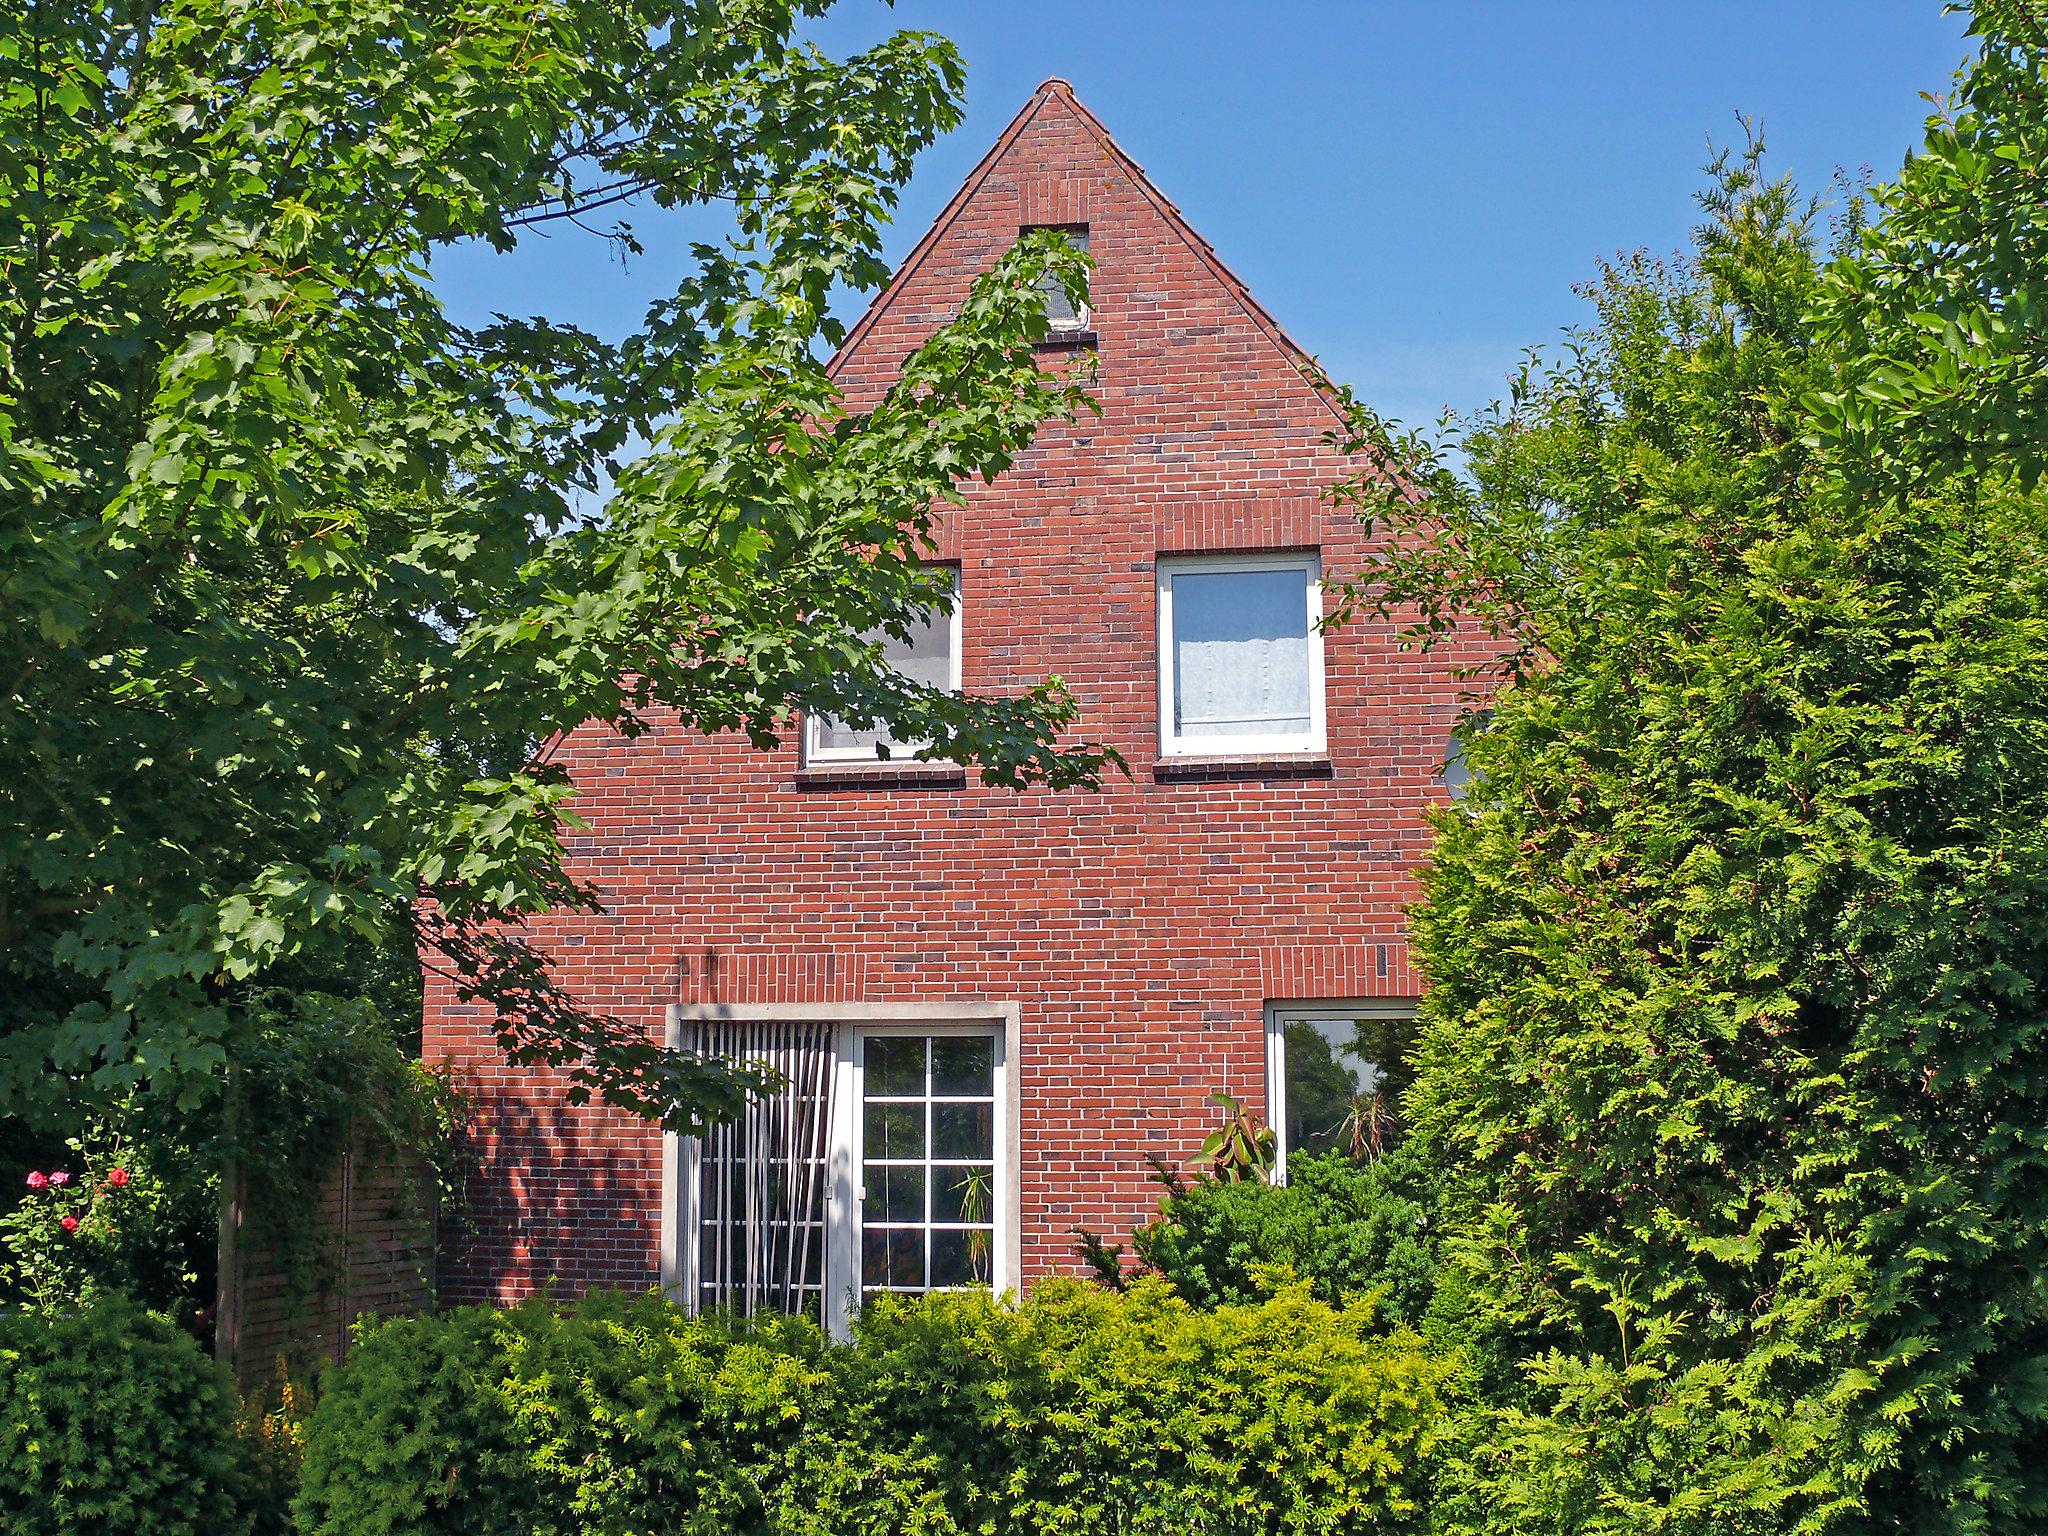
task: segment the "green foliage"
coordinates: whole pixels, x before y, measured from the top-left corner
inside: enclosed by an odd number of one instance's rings
[[[244,1394],[234,1424],[243,1466],[243,1504],[251,1536],[283,1536],[293,1530],[292,1509],[301,1477],[305,1441],[304,1420],[311,1407],[311,1393],[302,1383],[294,1379],[284,1358],[278,1359],[272,1379]]]
[[[1817,428],[1809,404],[1870,362],[1839,351],[1810,208],[1751,157],[1724,163],[1691,259],[1610,265],[1589,290],[1597,318],[1554,366],[1531,363],[1507,405],[1463,436],[1463,469],[1361,416],[1359,441],[1400,456],[1412,479],[1349,488],[1391,536],[1377,600],[1421,613],[1423,630],[1486,627],[1501,649],[1491,724],[1466,747],[1473,778],[1461,808],[1444,814],[1414,938],[1431,983],[1407,1108],[1422,1154],[1451,1170],[1436,1325],[1465,1347],[1483,1393],[1445,1466],[1442,1529],[1509,1532],[2007,1532],[2048,1522],[2048,972],[2048,512],[2023,453],[1993,452],[1972,476],[1899,478],[1896,463],[1938,459],[1951,415],[1875,457]],[[2037,413],[2043,386],[1990,362],[1951,401],[2002,398]],[[1993,40],[1987,80],[2026,56],[2036,74],[2007,104],[2042,122],[2039,56]],[[1886,201],[1937,196],[1938,177]]]
[[[1270,1179],[1277,1155],[1277,1136],[1271,1127],[1263,1124],[1255,1113],[1226,1091],[1217,1090],[1209,1096],[1226,1117],[1223,1126],[1208,1135],[1187,1161],[1207,1176],[1226,1183],[1244,1180],[1264,1181]]]
[[[321,1224],[318,1192],[335,1171],[337,1152],[352,1141],[371,1152],[395,1151],[402,1198],[459,1217],[464,1100],[450,1083],[403,1052],[384,1016],[365,1001],[302,990],[266,989],[249,1000],[262,1021],[231,1075],[192,1105],[162,1093],[137,1093],[67,1142],[65,1154],[37,1156],[11,1180],[0,1214],[0,1300],[69,1308],[106,1289],[154,1309],[189,1319],[213,1303],[221,1171],[231,1165],[240,1170],[245,1241],[261,1245],[289,1303],[303,1300],[332,1277],[332,1237]],[[67,1213],[80,1223],[75,1231],[60,1225]]]
[[[204,1105],[210,1114],[180,1117],[163,1131],[200,1135],[215,1169],[231,1164],[242,1172],[246,1239],[268,1249],[274,1269],[291,1294],[303,1297],[327,1280],[333,1258],[315,1194],[334,1173],[339,1150],[352,1144],[374,1155],[395,1155],[400,1197],[421,1209],[437,1208],[459,1218],[466,1100],[448,1079],[411,1058],[394,1042],[386,1020],[365,1002],[315,993],[278,991],[257,996],[256,1007],[275,1011],[236,1063],[220,1098]]]
[[[1197,1310],[1156,1280],[1141,1280],[1121,1295],[1066,1281],[1048,1282],[1016,1310],[975,1292],[872,1307],[860,1323],[857,1348],[840,1360],[842,1427],[812,1455],[804,1502],[817,1497],[816,1513],[786,1528],[824,1536],[826,1532],[966,1531],[1241,1532],[1376,1531],[1412,1528],[1418,1510],[1421,1456],[1431,1443],[1447,1373],[1410,1333],[1373,1337],[1362,1314],[1335,1311],[1294,1285],[1250,1305]],[[886,1466],[893,1488],[875,1487],[871,1468]],[[862,1445],[881,1450],[863,1466]]]
[[[572,788],[536,747],[589,721],[624,731],[732,731],[767,746],[807,709],[929,743],[1000,784],[1092,785],[1113,753],[1051,743],[1074,713],[1057,679],[1018,695],[965,698],[911,683],[886,666],[876,640],[946,601],[948,582],[923,562],[935,507],[1006,467],[1043,422],[1086,407],[1081,381],[1038,372],[1046,275],[1079,292],[1086,260],[1057,234],[1035,234],[997,264],[882,397],[849,412],[827,372],[835,291],[882,283],[881,230],[915,153],[959,120],[963,70],[944,40],[907,32],[839,61],[799,35],[827,0],[454,0],[425,6],[392,0],[0,0],[0,780],[0,1113],[66,1126],[143,1086],[196,1105],[276,1018],[263,993],[339,969],[348,954],[419,952],[494,1010],[510,1058],[562,1067],[578,1100],[595,1095],[685,1128],[734,1109],[756,1076],[675,1052],[561,994],[520,920],[597,900],[564,867]],[[609,220],[633,202],[718,210],[735,235],[663,253],[679,280],[632,335],[607,340],[537,317],[464,328],[446,316],[429,282],[437,253]],[[629,225],[595,231],[637,256]]]
[[[308,1533],[630,1532],[657,1525],[706,1532],[746,1529],[764,1497],[761,1485],[793,1447],[822,1379],[817,1364],[823,1339],[805,1323],[773,1321],[750,1333],[719,1320],[695,1321],[654,1296],[631,1301],[601,1299],[558,1313],[543,1297],[506,1313],[480,1307],[390,1323],[367,1333],[345,1367],[328,1373],[308,1427],[298,1519]]]
[[[1435,1175],[1426,1163],[1405,1148],[1362,1163],[1340,1155],[1289,1156],[1286,1185],[1199,1180],[1162,1200],[1159,1218],[1135,1233],[1139,1257],[1171,1282],[1176,1292],[1200,1307],[1250,1303],[1270,1294],[1279,1279],[1300,1279],[1318,1300],[1334,1305],[1369,1302],[1374,1316],[1393,1323],[1419,1324],[1430,1306],[1437,1260],[1429,1213]]]
[[[1924,143],[1894,183],[1873,190],[1877,220],[1842,251],[1827,273],[1819,298],[1819,328],[1845,359],[1844,376],[1808,397],[1814,439],[1837,449],[1859,483],[1873,494],[1895,493],[1957,474],[2011,473],[2031,486],[2048,466],[2048,222],[2040,185],[2048,172],[2048,116],[2041,103],[2048,72],[2048,9],[2038,0],[1975,0],[1969,32],[1982,41],[1981,52],[1928,125]]]
[[[0,1217],[0,1298],[43,1314],[75,1311],[110,1291],[146,1305],[178,1308],[193,1301],[199,1279],[186,1240],[198,1214],[181,1202],[177,1181],[157,1170],[148,1149],[103,1133],[90,1138],[72,1138],[67,1144],[70,1157],[26,1174],[22,1199]]]
[[[167,1321],[111,1297],[79,1313],[60,1317],[0,1313],[0,1532],[7,1536],[178,1536],[242,1530],[237,1500],[241,1474],[233,1427],[234,1395],[224,1373],[191,1338]]]
[[[658,1298],[592,1300],[560,1313],[537,1301],[508,1312],[473,1309],[385,1325],[366,1334],[348,1364],[330,1373],[309,1425],[300,1519],[305,1532],[627,1532],[651,1529],[845,1536],[1044,1530],[1120,1532],[1373,1532],[1414,1527],[1421,1460],[1435,1438],[1446,1374],[1411,1333],[1380,1337],[1293,1286],[1254,1305],[1198,1312],[1153,1280],[1121,1296],[1062,1281],[1010,1309],[975,1291],[872,1306],[852,1346],[831,1346],[807,1323],[690,1319]]]

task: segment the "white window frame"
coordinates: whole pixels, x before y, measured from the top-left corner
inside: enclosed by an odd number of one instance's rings
[[[883,764],[891,765],[920,761],[914,757],[922,744],[890,743],[892,756],[882,759],[876,747],[826,746],[818,740],[818,729],[827,717],[813,710],[806,715],[803,733],[803,760],[806,765]],[[959,566],[951,566],[953,589],[950,617],[950,666],[946,690],[956,694],[963,689],[962,645],[964,636],[963,615],[963,572]]]
[[[1047,327],[1049,335],[1057,336],[1086,335],[1091,331],[1093,319],[1092,303],[1083,301],[1072,318],[1057,318],[1049,317]]]
[[[1274,1183],[1286,1183],[1287,1142],[1285,1026],[1290,1022],[1348,1022],[1363,1018],[1388,1019],[1413,1019],[1420,1003],[1413,997],[1381,997],[1360,999],[1268,1002],[1265,1011],[1267,1122],[1275,1137]]]
[[[1163,757],[1188,758],[1322,754],[1327,748],[1324,690],[1323,597],[1318,551],[1267,554],[1178,556],[1160,557],[1156,563],[1159,751]],[[1309,729],[1303,733],[1181,737],[1175,727],[1176,661],[1173,621],[1173,582],[1182,574],[1262,573],[1276,571],[1305,572],[1309,683]]]
[[[862,1041],[873,1036],[980,1035],[994,1039],[995,1170],[993,1212],[992,1288],[999,1294],[1021,1291],[1021,1156],[1018,1060],[1021,1009],[1016,1003],[975,999],[928,1003],[671,1005],[667,1011],[667,1038],[672,1049],[680,1046],[684,1023],[713,1019],[830,1021],[836,1024],[831,1138],[827,1159],[823,1293],[824,1324],[833,1338],[846,1339],[860,1306]],[[699,1291],[694,1273],[696,1220],[695,1139],[664,1132],[659,1268],[662,1291],[693,1308]]]

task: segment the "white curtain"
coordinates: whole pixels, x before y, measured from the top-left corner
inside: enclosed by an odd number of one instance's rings
[[[1306,570],[1183,572],[1173,577],[1172,606],[1177,732],[1183,737],[1304,734],[1311,726]]]
[[[913,628],[908,642],[882,635],[883,655],[893,670],[913,680],[941,690],[953,686],[953,615],[935,612]],[[892,746],[892,756],[905,756],[916,747],[894,741],[884,731],[850,729],[831,717],[821,717],[814,726],[814,745],[825,750],[859,749],[870,753],[877,744],[886,741]]]

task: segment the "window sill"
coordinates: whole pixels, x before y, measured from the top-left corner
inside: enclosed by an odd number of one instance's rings
[[[1092,329],[1070,331],[1050,332],[1033,344],[1036,351],[1069,351],[1099,348],[1099,333]]]
[[[1334,769],[1330,758],[1324,751],[1257,755],[1163,757],[1152,763],[1153,778],[1160,781],[1234,779],[1320,778],[1332,776]]]
[[[834,762],[804,765],[795,772],[794,783],[799,790],[830,790],[904,787],[947,789],[965,787],[967,771],[956,763],[914,761]]]

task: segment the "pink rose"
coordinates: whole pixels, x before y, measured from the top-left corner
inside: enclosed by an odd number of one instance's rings
[[[67,1215],[61,1219],[60,1226],[69,1234],[77,1231],[80,1223],[78,1217],[74,1215]]]
[[[127,1185],[131,1179],[127,1170],[117,1167],[109,1173],[107,1180],[108,1186],[117,1188]]]
[[[70,1183],[70,1175],[63,1170],[53,1171],[49,1176],[49,1184],[53,1187],[62,1187]]]
[[[50,1181],[42,1171],[31,1171],[27,1176],[26,1184],[30,1189],[40,1190],[46,1187]]]

